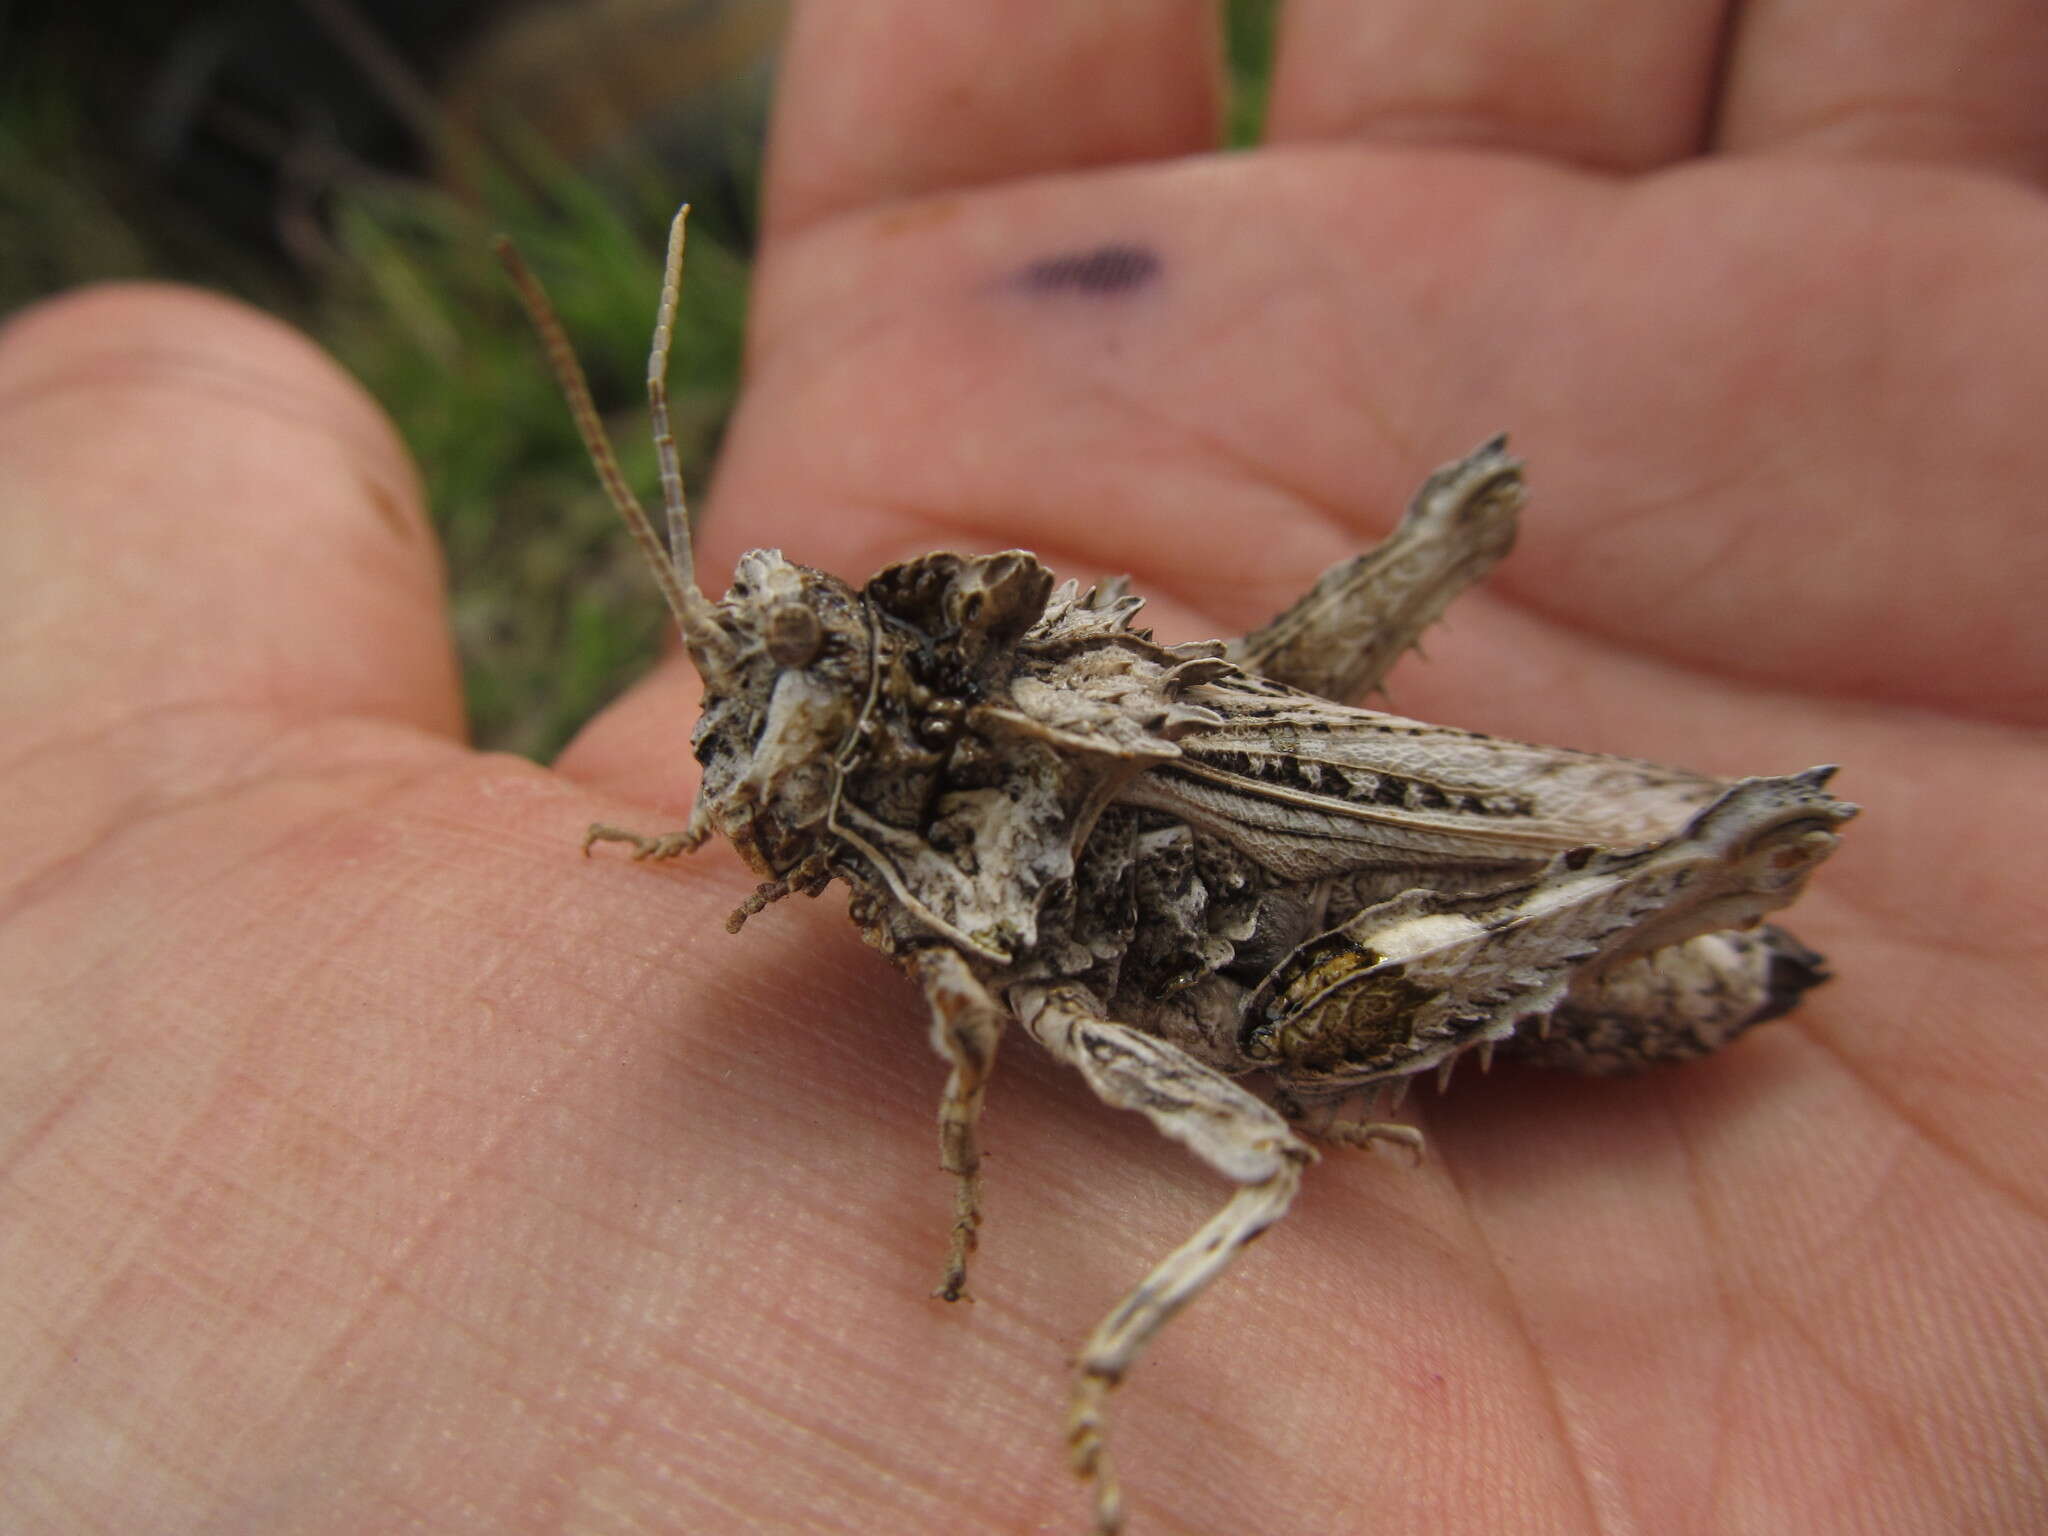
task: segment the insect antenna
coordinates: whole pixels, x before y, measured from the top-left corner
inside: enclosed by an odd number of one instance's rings
[[[696,586],[674,437],[666,405],[665,371],[679,291],[685,206],[673,222],[648,384],[672,548],[665,547],[651,520],[627,484],[596,409],[586,377],[544,288],[508,236],[498,236],[492,243],[541,342],[546,361],[568,403],[572,417],[608,497],[640,549],[700,669],[727,659],[731,647],[711,616],[711,604]]]
[[[669,558],[679,582],[696,591],[693,550],[666,383],[676,313],[678,309],[689,205],[684,204],[673,217],[669,232],[662,288],[648,366],[647,388],[667,526]]]

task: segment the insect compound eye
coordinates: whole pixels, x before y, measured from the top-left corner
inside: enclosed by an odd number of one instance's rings
[[[803,667],[815,659],[822,645],[823,633],[818,617],[808,606],[798,603],[784,603],[776,606],[769,614],[766,627],[766,647],[774,661],[784,668]]]
[[[958,712],[949,713],[928,713],[918,719],[914,729],[918,738],[928,746],[942,747],[952,742],[959,735],[960,719]]]

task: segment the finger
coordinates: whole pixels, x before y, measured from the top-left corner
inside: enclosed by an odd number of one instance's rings
[[[1760,0],[1743,8],[1734,36],[1718,134],[1722,146],[1741,151],[1791,148],[1870,157],[1900,157],[1960,163],[2040,181],[2048,167],[2048,9],[2035,0],[1846,0],[1796,4]]]
[[[219,298],[167,288],[127,286],[92,289],[24,312],[0,338],[0,480],[10,487],[10,515],[0,523],[0,566],[14,574],[0,627],[0,736],[16,746],[145,714],[253,707],[296,722],[334,714],[376,715],[453,735],[461,716],[440,590],[438,552],[420,514],[417,485],[402,449],[374,404],[329,360],[284,326]]]
[[[798,6],[782,62],[763,219],[770,234],[782,234],[845,209],[1001,179],[1208,150],[1218,142],[1221,85],[1216,6],[1181,0],[1124,0],[1109,6],[1086,0],[1012,0],[964,6],[941,0],[874,0],[859,5],[818,0]]]
[[[1719,0],[1668,0],[1649,6],[1634,0],[1573,0],[1537,5],[1500,4],[1498,0],[1389,0],[1366,6],[1351,0],[1294,0],[1285,8],[1267,127],[1269,140],[1368,137],[1521,150],[1601,168],[1639,171],[1695,153],[1706,131],[1724,8]]]
[[[1571,261],[1553,267],[1538,340],[1511,365],[1526,398],[1548,388],[1560,410],[1538,416],[1548,463],[1541,492],[1558,534],[1504,571],[1504,583],[1538,613],[1694,666],[1825,694],[1951,709],[2019,723],[2048,721],[2048,642],[2031,622],[2043,548],[2031,488],[2048,472],[2048,448],[2032,424],[2032,403],[2048,373],[2048,332],[2040,324],[2039,274],[2048,260],[2048,209],[1987,180],[1787,162],[1770,175],[1754,167],[1645,184]]]
[[[723,570],[744,541],[857,577],[917,548],[1033,546],[1064,576],[1128,570],[1231,631],[1262,621],[1325,565],[1382,533],[1422,472],[1501,427],[1512,428],[1536,492],[1522,545],[1492,581],[1558,625],[1714,675],[2036,719],[2048,711],[2026,550],[2038,546],[2035,511],[2011,489],[2048,477],[2028,413],[2048,358],[2034,314],[2048,222],[2003,187],[1931,176],[1876,187],[1823,166],[1652,179],[1633,188],[1517,162],[1312,154],[1212,163],[984,195],[948,225],[905,231],[852,222],[792,246],[762,286],[750,395],[730,430],[705,543],[705,571]],[[1084,298],[1016,280],[1109,230],[1141,241],[1152,262],[1142,286]],[[1900,593],[1980,593],[1968,614]],[[1889,281],[1843,283],[1881,253]]]

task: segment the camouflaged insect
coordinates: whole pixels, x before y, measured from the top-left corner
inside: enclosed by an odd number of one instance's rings
[[[1272,624],[1238,641],[1163,646],[1131,623],[1140,603],[1117,583],[1082,591],[1021,550],[979,557],[939,552],[887,568],[859,587],[764,549],[745,554],[722,601],[696,588],[662,380],[681,266],[677,218],[649,377],[671,537],[665,550],[619,478],[565,341],[525,270],[507,253],[613,497],[649,555],[705,687],[694,743],[704,780],[686,829],[658,838],[598,825],[585,842],[626,841],[640,857],[666,858],[723,835],[766,880],[730,925],[781,896],[844,882],[859,931],[921,984],[933,1013],[932,1041],[951,1069],[939,1111],[942,1166],[957,1182],[950,1247],[938,1295],[959,1300],[981,1217],[976,1123],[1000,1034],[1013,1020],[1113,1106],[1140,1112],[1238,1188],[1221,1210],[1117,1305],[1083,1345],[1066,1429],[1075,1469],[1092,1483],[1096,1532],[1120,1530],[1122,1502],[1105,1447],[1105,1399],[1158,1329],[1289,1207],[1315,1137],[1421,1144],[1414,1129],[1347,1115],[1344,1104],[1497,1050],[1556,1068],[1603,1074],[1696,1057],[1788,1009],[1824,975],[1817,955],[1760,918],[1795,899],[1856,808],[1825,792],[1831,769],[1732,781],[1626,759],[1513,742],[1355,707],[1454,596],[1509,550],[1525,492],[1501,438],[1431,475],[1385,543],[1332,569]],[[1269,1085],[1264,1099],[1233,1080],[1255,1072]]]

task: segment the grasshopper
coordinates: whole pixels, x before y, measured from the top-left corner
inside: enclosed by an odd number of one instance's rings
[[[537,283],[508,245],[500,245],[610,496],[647,557],[705,687],[693,743],[703,782],[686,827],[658,837],[597,824],[584,844],[628,843],[637,859],[668,859],[722,835],[764,879],[728,927],[787,895],[844,883],[854,923],[922,987],[948,1077],[938,1110],[941,1166],[954,1179],[954,1216],[938,1297],[961,1300],[982,1217],[977,1121],[1001,1034],[1014,1022],[1114,1107],[1138,1111],[1236,1187],[1220,1210],[1113,1308],[1080,1350],[1065,1428],[1073,1467],[1091,1486],[1097,1536],[1122,1529],[1123,1501],[1107,1447],[1107,1399],[1156,1332],[1288,1209],[1318,1140],[1422,1146],[1413,1127],[1370,1118],[1382,1091],[1498,1051],[1568,1070],[1609,1074],[1699,1056],[1789,1009],[1825,975],[1819,956],[1761,918],[1795,899],[1857,809],[1826,792],[1832,768],[1732,781],[1629,759],[1530,745],[1356,707],[1453,598],[1509,550],[1526,492],[1502,437],[1430,475],[1384,543],[1335,567],[1269,625],[1240,639],[1165,646],[1131,623],[1141,603],[1118,580],[1083,591],[1020,549],[983,556],[938,552],[886,568],[859,587],[766,549],[745,553],[721,601],[698,589],[664,381],[681,276],[685,208],[673,224],[647,379],[668,529],[665,544],[623,481],[571,349]],[[1264,1098],[1236,1079],[1261,1074]]]

